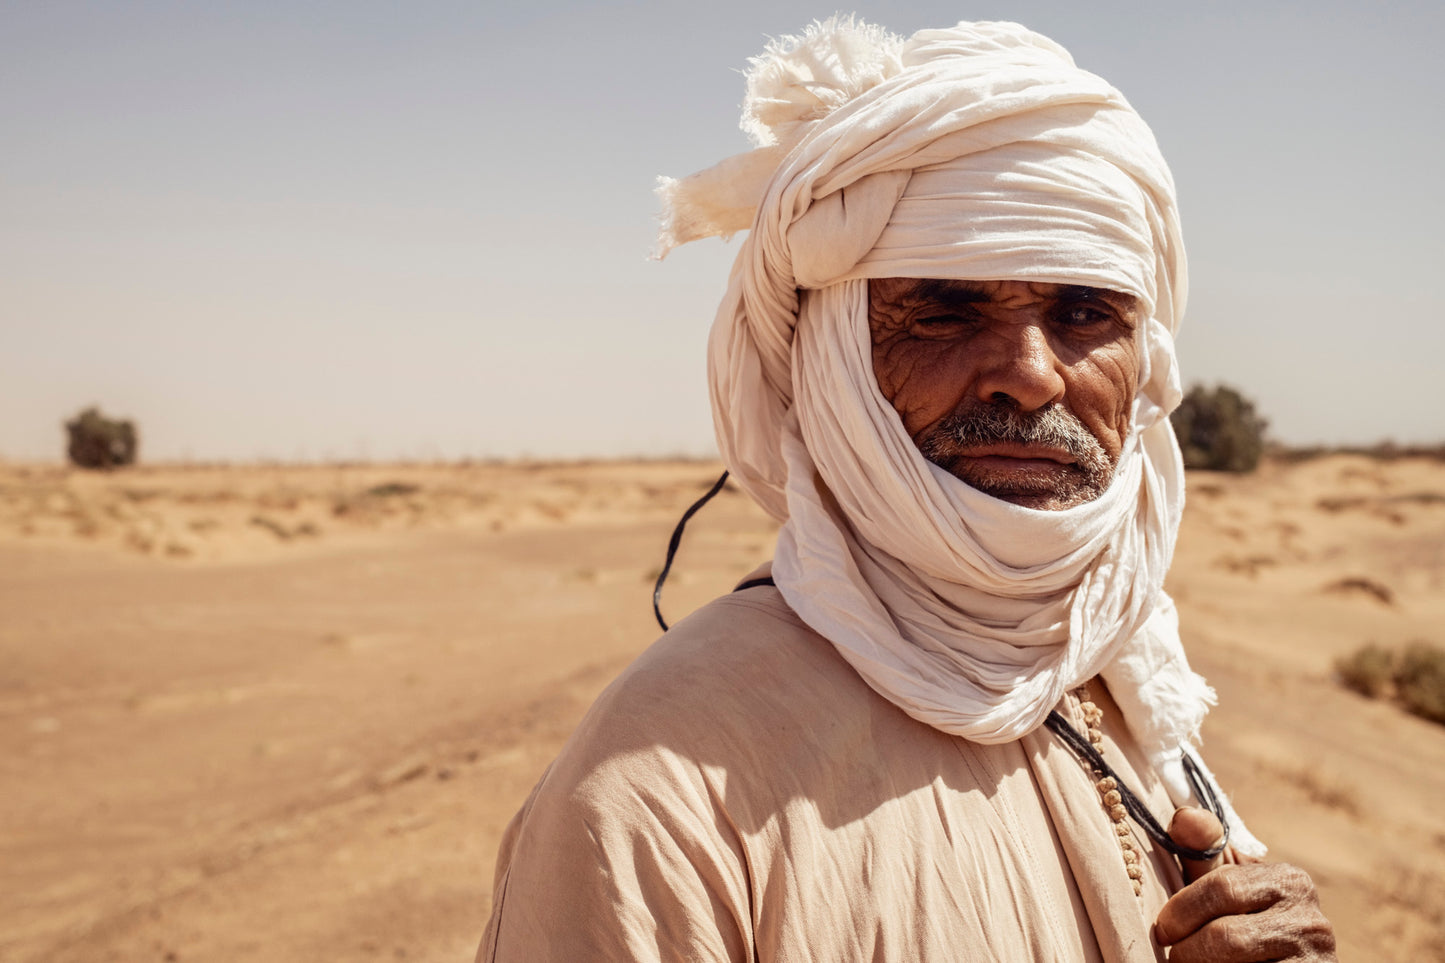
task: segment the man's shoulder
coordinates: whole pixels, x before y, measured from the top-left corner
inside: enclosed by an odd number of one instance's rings
[[[599,698],[585,723],[610,731],[620,724],[640,738],[666,737],[666,742],[724,742],[733,746],[752,737],[766,738],[775,744],[796,724],[816,725],[819,716],[867,712],[878,698],[830,643],[802,622],[772,585],[760,585],[718,598],[676,624],[632,663]]]
[[[767,584],[743,589],[715,599],[675,625],[635,661],[623,678],[634,675],[639,681],[678,672],[693,676],[696,682],[708,686],[708,678],[696,678],[699,671],[711,674],[719,688],[796,689],[800,683],[792,673],[809,672],[838,673],[835,684],[863,684],[830,643],[801,620],[774,586]]]
[[[596,699],[545,778],[544,795],[600,819],[617,817],[633,797],[647,807],[664,797],[723,801],[730,809],[768,811],[803,786],[811,793],[848,781],[880,750],[880,742],[927,741],[914,730],[925,729],[874,692],[828,641],[802,623],[772,586],[760,586],[719,598],[678,623],[640,656]],[[862,765],[838,768],[838,758]]]

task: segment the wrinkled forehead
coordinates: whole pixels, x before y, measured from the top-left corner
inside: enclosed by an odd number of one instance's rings
[[[904,180],[883,178],[865,179],[849,187],[844,207],[886,209],[886,216],[875,219],[876,238],[852,238],[833,250],[853,246],[856,262],[834,265],[839,272],[826,282],[887,277],[1024,280],[1086,286],[1125,293],[1138,299],[1147,315],[1153,311],[1156,295],[1156,255],[1143,192],[1134,179],[1114,164],[1082,150],[1022,142],[983,151],[911,171]],[[797,247],[827,243],[822,236],[813,241],[805,223],[814,212],[808,211],[794,228],[795,257],[802,263],[818,262],[814,253]],[[854,217],[851,226],[867,229],[863,219]],[[830,204],[814,205],[825,216]]]

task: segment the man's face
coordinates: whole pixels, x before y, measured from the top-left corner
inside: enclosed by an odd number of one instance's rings
[[[890,278],[869,281],[869,313],[874,371],[880,390],[898,412],[904,427],[926,458],[975,488],[1011,503],[1037,509],[1064,509],[1095,499],[1107,488],[1128,432],[1131,407],[1138,381],[1139,308],[1134,296],[1097,288],[1026,281],[967,281]]]

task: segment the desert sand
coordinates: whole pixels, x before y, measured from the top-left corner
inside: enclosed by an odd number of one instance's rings
[[[0,465],[0,961],[165,961],[470,960],[488,915],[494,854],[502,829],[592,699],[656,634],[649,593],[675,517],[717,477],[718,465],[693,462],[510,465],[159,467],[95,474],[42,466]],[[1221,703],[1206,726],[1205,754],[1258,836],[1315,876],[1346,960],[1445,960],[1445,729],[1339,687],[1332,660],[1367,643],[1445,642],[1445,461],[1334,456],[1266,465],[1249,477],[1191,473],[1189,505],[1169,587],[1179,603],[1190,658],[1218,689]],[[673,620],[728,588],[772,552],[773,525],[741,495],[729,489],[692,522],[663,604]]]

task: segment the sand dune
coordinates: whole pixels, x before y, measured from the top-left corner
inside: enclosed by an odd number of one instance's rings
[[[648,600],[671,524],[717,475],[712,463],[147,468],[100,476],[38,466],[0,466],[0,753],[4,791],[0,838],[0,959],[21,961],[470,959],[487,914],[494,852],[501,829],[596,692],[657,635]],[[1348,960],[1445,960],[1445,729],[1342,690],[1332,678],[1332,660],[1367,643],[1445,642],[1445,463],[1338,456],[1267,465],[1253,476],[1190,475],[1190,504],[1169,586],[1179,603],[1191,656],[1222,699],[1206,730],[1208,758],[1259,835],[1316,875]],[[692,525],[664,604],[673,619],[724,590],[772,552],[773,527],[745,498],[729,489]]]

